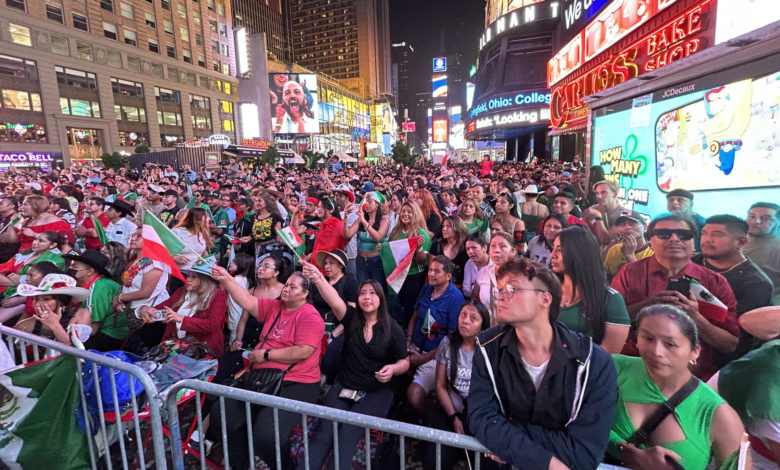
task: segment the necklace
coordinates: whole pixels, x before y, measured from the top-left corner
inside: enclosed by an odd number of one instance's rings
[[[729,272],[744,263],[748,259],[743,256],[742,255],[742,259],[732,266],[724,270],[723,270],[712,265],[704,258],[704,265],[705,267],[714,271],[720,274],[724,274]]]

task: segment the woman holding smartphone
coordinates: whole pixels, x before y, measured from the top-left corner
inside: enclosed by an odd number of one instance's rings
[[[344,325],[345,334],[341,365],[334,384],[329,390],[323,405],[335,408],[378,417],[386,417],[393,399],[393,390],[389,383],[393,377],[405,373],[409,367],[406,349],[406,338],[402,329],[389,315],[383,289],[378,281],[371,279],[364,281],[359,287],[356,308],[348,307],[333,287],[314,265],[305,262],[303,269],[304,276],[311,280],[324,300],[328,302],[334,314]],[[322,468],[333,446],[333,422],[323,420],[317,433],[310,443],[309,468]],[[341,423],[338,428],[339,444],[339,468],[351,468],[353,454],[359,440],[364,434],[364,429]],[[306,468],[306,460],[300,459],[296,468]],[[329,467],[334,465],[331,457]]]

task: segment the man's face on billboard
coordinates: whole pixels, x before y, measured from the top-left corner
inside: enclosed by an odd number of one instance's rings
[[[295,82],[290,81],[285,84],[283,90],[283,100],[285,104],[289,109],[294,109],[299,110],[305,99],[304,91],[301,85]]]

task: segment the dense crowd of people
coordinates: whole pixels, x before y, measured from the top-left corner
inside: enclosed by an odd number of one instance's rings
[[[748,201],[743,214],[697,214],[693,208],[694,194],[680,187],[667,193],[667,213],[644,215],[621,206],[617,187],[599,167],[583,168],[579,162],[495,163],[486,157],[478,163],[439,165],[302,168],[285,167],[250,169],[232,159],[216,170],[147,165],[139,171],[76,167],[44,173],[12,167],[0,177],[0,322],[65,343],[103,351],[122,349],[143,354],[166,340],[201,341],[220,362],[215,381],[229,385],[242,368],[287,370],[280,396],[377,417],[391,417],[476,437],[492,452],[482,463],[489,468],[588,469],[603,463],[636,469],[735,468],[746,430],[755,469],[779,468],[780,458],[780,210],[775,201]],[[333,466],[334,425],[322,421],[309,447],[308,462],[292,457],[284,439],[300,421],[300,415],[280,412],[284,468]],[[215,410],[206,418],[210,431],[198,439],[238,433],[228,444],[232,468],[248,467],[247,417],[241,404],[221,430]],[[170,263],[150,256],[142,228],[147,211],[155,215],[184,246]],[[267,462],[276,460],[271,409],[252,409],[254,453]],[[394,269],[381,254],[383,244],[408,239],[412,252],[402,285],[387,282]],[[363,429],[339,425],[338,464],[348,468]],[[447,469],[468,454],[444,447],[440,458]],[[425,469],[436,465],[435,446],[420,447]],[[285,242],[284,230],[291,230],[301,241],[299,248]]]

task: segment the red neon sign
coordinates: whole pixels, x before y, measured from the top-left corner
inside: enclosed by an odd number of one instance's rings
[[[603,62],[595,64],[580,76],[570,82],[553,87],[551,91],[551,123],[554,128],[563,128],[582,123],[587,120],[587,105],[581,99],[686,57],[706,47],[712,39],[713,30],[703,17],[707,12],[712,4],[711,0],[707,0],[685,12]]]
[[[555,84],[579,68],[585,63],[610,47],[648,21],[655,15],[678,0],[614,0],[577,35],[556,54],[548,63],[548,86]]]

